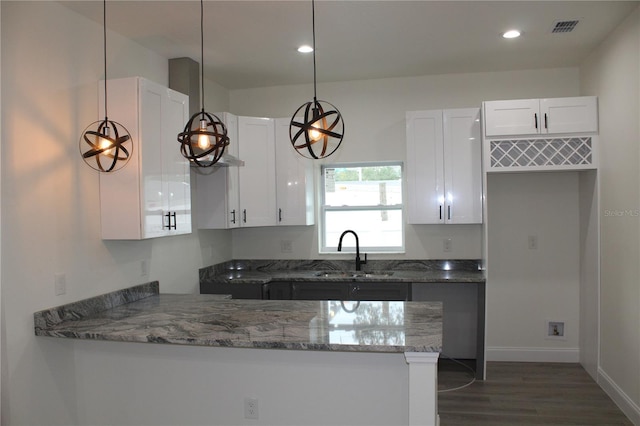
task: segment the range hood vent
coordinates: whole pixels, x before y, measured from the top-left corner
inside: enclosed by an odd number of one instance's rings
[[[225,152],[219,159],[216,163],[210,167],[233,167],[244,166],[245,162],[234,156]],[[201,167],[192,164],[192,167],[200,169]],[[206,161],[200,160],[201,163],[206,164],[210,164]]]
[[[556,21],[554,24],[551,32],[554,33],[568,33],[573,31],[576,26],[579,22],[578,20],[564,20],[560,21]]]
[[[199,63],[190,58],[184,57],[180,58],[169,59],[169,87],[174,90],[181,92],[189,96],[189,114],[192,116],[201,110],[200,93],[200,84]],[[245,165],[245,162],[226,152],[223,155],[212,167],[236,167]]]

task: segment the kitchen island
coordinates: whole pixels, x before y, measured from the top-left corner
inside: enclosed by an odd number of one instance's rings
[[[169,424],[172,415],[199,383],[220,401],[236,392],[225,405],[226,411],[232,411],[231,404],[265,387],[280,391],[260,396],[269,405],[261,410],[264,424],[357,424],[420,424],[437,425],[437,360],[442,344],[442,305],[437,302],[371,302],[232,300],[219,295],[193,295],[159,294],[157,281],[33,314],[36,335],[70,339],[77,345],[76,358],[82,422],[131,424],[150,422],[132,407],[130,412],[123,408],[127,418],[108,417],[98,401],[104,398],[126,405],[129,401],[92,383],[119,382],[113,388],[128,388],[127,377],[118,378],[101,370],[112,363],[114,367],[122,364],[127,371],[137,365],[136,372],[148,370],[148,382],[159,384],[163,375],[172,377],[163,385],[175,390],[180,398],[162,418]],[[299,417],[289,403],[303,404],[317,392],[332,402],[331,412],[340,413],[339,418],[311,414],[320,401],[304,409],[308,418]],[[188,415],[195,424],[241,424],[240,420],[220,411],[206,413],[207,409],[197,405],[198,414],[190,408]],[[362,399],[372,389],[376,389],[389,397],[390,407],[384,407],[372,400]],[[296,402],[298,391],[281,383],[299,377],[304,383],[295,384],[309,396]],[[139,389],[138,396],[160,392],[158,386]],[[266,363],[269,370],[250,373],[256,365]],[[182,416],[173,420],[188,425],[189,420]],[[234,379],[221,380],[231,371],[235,371]],[[393,398],[407,399],[403,404],[393,404]],[[159,343],[163,345],[132,345],[132,343]],[[399,407],[403,412],[384,417]],[[399,380],[405,382],[405,389],[398,389]],[[117,341],[120,345],[107,344],[103,341]],[[168,397],[161,393],[158,403]],[[174,374],[177,366],[184,374]],[[308,366],[301,371],[299,363]],[[401,360],[404,368],[399,370]]]

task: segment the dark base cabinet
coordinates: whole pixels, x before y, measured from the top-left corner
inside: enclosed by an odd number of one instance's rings
[[[292,300],[292,283],[288,282],[279,282],[270,282],[263,285],[263,299],[268,300]]]
[[[398,282],[298,282],[292,283],[292,299],[299,300],[337,300],[370,301],[405,301],[409,300],[409,284]]]
[[[408,283],[396,282],[360,282],[352,284],[350,298],[346,300],[375,301],[409,301],[410,297],[409,292],[410,286]]]
[[[341,282],[296,282],[292,284],[292,299],[297,300],[347,300],[349,292],[348,285],[351,283]]]
[[[484,380],[485,326],[485,285],[481,283],[413,283],[412,300],[417,301],[439,301],[443,303],[443,345],[441,357],[468,360],[476,359],[476,378]]]
[[[241,284],[205,282],[200,282],[200,294],[226,294],[231,295],[233,299],[263,299],[263,284],[253,283],[249,284],[245,283]]]

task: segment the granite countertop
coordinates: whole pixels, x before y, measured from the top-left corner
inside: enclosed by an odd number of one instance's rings
[[[159,294],[157,281],[85,300],[34,313],[35,335],[64,338],[188,345],[328,351],[386,352],[440,352],[442,345],[442,304],[438,302],[361,302],[313,301],[234,300],[218,295],[184,294]]]
[[[433,283],[438,282],[475,283],[485,283],[484,271],[479,269],[477,261],[370,261],[362,267],[362,271],[351,270],[352,262],[336,261],[267,261],[245,260],[228,262],[199,270],[201,282],[246,284],[262,284],[274,281],[303,282],[342,282],[346,281],[381,282]]]

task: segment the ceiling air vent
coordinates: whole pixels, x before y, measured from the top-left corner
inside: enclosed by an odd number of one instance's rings
[[[554,33],[566,33],[571,32],[575,28],[579,21],[577,20],[565,20],[561,21],[557,21],[555,22],[551,32]]]

